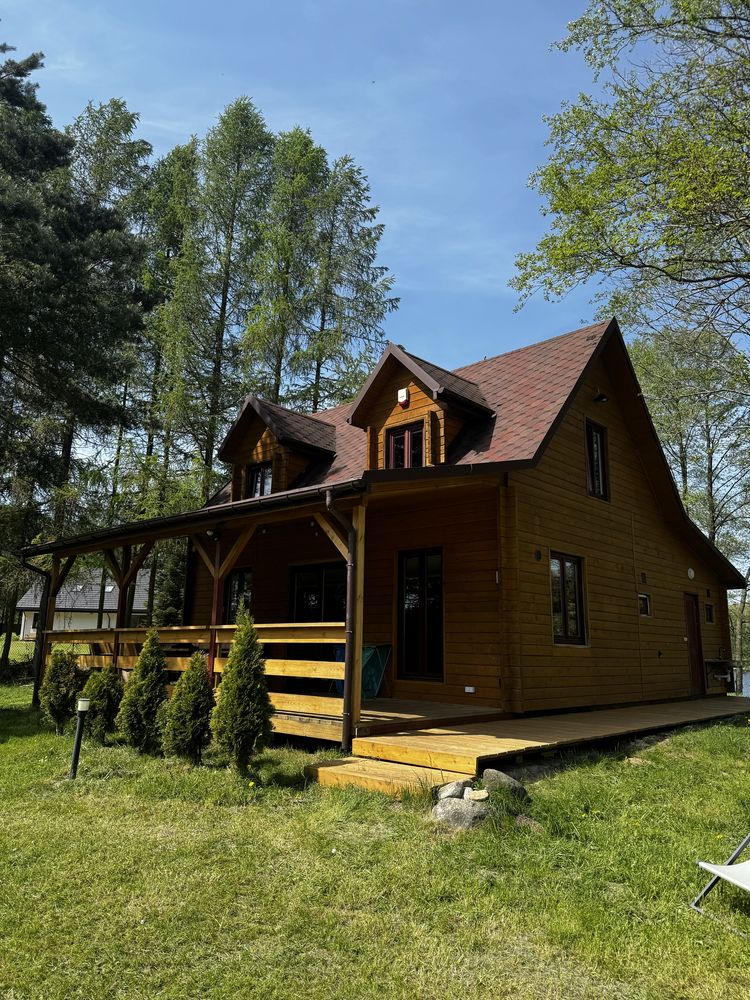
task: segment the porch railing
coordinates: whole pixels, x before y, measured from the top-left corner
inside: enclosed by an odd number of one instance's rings
[[[343,659],[310,659],[296,654],[300,646],[340,647],[342,651],[345,643],[345,623],[256,623],[257,634],[264,646],[266,674],[270,681],[270,696],[273,707],[279,717],[291,716],[325,720],[329,731],[343,720],[343,699],[332,689],[335,682],[343,682],[345,669]],[[83,669],[99,669],[113,663],[127,675],[135,666],[148,631],[142,627],[86,630],[53,630],[46,632],[48,664],[55,644],[83,647],[77,655]],[[165,627],[157,630],[170,673],[179,673],[187,668],[192,652],[214,650],[213,672],[220,676],[226,665],[235,630],[235,625]],[[287,683],[308,682],[309,690],[273,690]],[[285,726],[282,717],[275,720],[275,728],[283,732],[301,732],[299,726]]]

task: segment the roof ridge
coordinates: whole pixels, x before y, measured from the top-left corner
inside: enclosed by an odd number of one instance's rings
[[[463,377],[460,373],[465,370],[485,363],[543,346],[566,338],[602,327],[602,335],[612,322],[612,319],[598,323],[591,324],[529,344],[518,347],[465,364],[452,370],[452,374]]]

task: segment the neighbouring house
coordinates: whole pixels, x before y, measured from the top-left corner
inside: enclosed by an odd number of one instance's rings
[[[230,482],[204,508],[29,547],[25,556],[54,555],[49,617],[77,554],[105,550],[125,593],[158,540],[185,536],[188,552],[184,625],[159,633],[177,677],[193,648],[205,649],[217,683],[226,660],[238,606],[249,606],[264,642],[277,732],[348,742],[380,722],[405,723],[414,718],[502,717],[586,707],[626,705],[726,693],[731,682],[727,589],[744,587],[744,578],[687,516],[655,433],[615,319],[449,371],[391,343],[353,403],[309,416],[249,396],[222,444],[219,456],[231,470]],[[145,633],[134,627],[123,598],[112,628],[89,655],[131,670]],[[48,642],[77,640],[55,620]]]
[[[66,580],[57,595],[53,628],[62,630],[69,629],[94,629],[98,626],[100,605],[102,609],[101,627],[108,629],[114,627],[119,593],[119,587],[104,570],[92,569],[76,575],[75,580]],[[16,607],[21,616],[19,638],[31,641],[36,638],[42,592],[40,584],[36,583],[23,596]],[[133,588],[131,617],[134,624],[144,624],[146,619],[148,584],[149,572],[141,571]],[[104,589],[102,600],[102,585]]]

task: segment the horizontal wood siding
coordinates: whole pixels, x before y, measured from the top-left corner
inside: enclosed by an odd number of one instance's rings
[[[368,416],[368,426],[374,439],[371,459],[375,459],[375,468],[384,468],[386,463],[385,456],[385,444],[388,429],[402,425],[423,421],[425,426],[424,437],[425,464],[433,464],[432,454],[441,452],[440,443],[434,449],[431,442],[432,429],[431,414],[439,410],[439,406],[407,372],[399,370],[385,382],[377,399],[372,403]],[[403,408],[398,405],[397,398],[398,389],[407,387],[410,395],[408,407]]]
[[[393,645],[389,676],[389,692],[396,697],[503,707],[504,690],[500,686],[502,655],[499,604],[497,534],[497,492],[495,488],[442,490],[437,501],[431,493],[420,493],[408,499],[373,501],[368,505],[365,583],[364,630],[366,643],[385,643]],[[443,550],[445,682],[404,680],[396,679],[397,585],[397,561],[400,550],[439,547]],[[465,694],[464,685],[476,686],[476,694]]]
[[[684,592],[699,594],[703,648],[705,658],[730,656],[725,590],[677,525],[669,525],[656,501],[613,387],[600,361],[588,378],[537,467],[512,474],[506,503],[513,508],[518,528],[517,565],[504,568],[517,576],[517,623],[521,673],[515,689],[516,707],[525,711],[690,696],[690,684],[684,614]],[[583,557],[587,637],[586,646],[555,645],[552,636],[549,557],[551,549]],[[607,429],[611,501],[607,502],[587,496],[585,421],[587,417]],[[652,617],[640,616],[637,595],[641,592],[651,595]],[[705,624],[705,602],[714,604],[715,625]],[[593,402],[600,390],[610,397],[606,403]],[[688,577],[689,566],[696,572],[693,580]]]

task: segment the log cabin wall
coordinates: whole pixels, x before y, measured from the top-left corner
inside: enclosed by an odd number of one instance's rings
[[[690,696],[691,690],[685,623],[684,593],[698,595],[704,659],[716,659],[730,656],[726,590],[681,530],[667,522],[654,495],[613,385],[600,360],[590,373],[536,468],[513,473],[504,500],[509,535],[504,572],[517,580],[517,601],[508,621],[511,645],[516,643],[522,671],[514,686],[514,710],[529,711]],[[550,579],[550,550],[583,558],[586,645],[558,645],[553,642]],[[609,472],[610,501],[600,500],[587,495],[585,424],[587,418],[606,428]],[[639,613],[638,594],[650,594],[652,615],[646,618]],[[706,604],[713,606],[714,623],[706,622]],[[607,403],[593,401],[600,391],[608,395]]]
[[[500,589],[498,581],[497,487],[462,487],[421,492],[410,497],[371,499],[367,509],[364,627],[365,642],[390,644],[394,647],[387,678],[387,691],[395,697],[504,707],[505,688],[501,688],[502,656]],[[398,552],[441,547],[443,558],[444,641],[444,681],[402,680],[397,677]],[[466,693],[465,686],[475,687],[475,694]]]
[[[372,448],[368,458],[371,468],[386,468],[385,452],[387,431],[392,428],[424,421],[424,447],[425,465],[431,465],[444,459],[444,448],[439,440],[434,442],[433,435],[442,433],[442,409],[424,390],[405,369],[399,369],[387,379],[379,389],[377,397],[369,408],[367,422],[372,441]],[[409,392],[409,405],[405,409],[398,405],[397,393],[400,388],[407,388]],[[433,413],[439,414],[437,422],[430,417]]]

